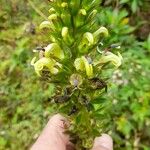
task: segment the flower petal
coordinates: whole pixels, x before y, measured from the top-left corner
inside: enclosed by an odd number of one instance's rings
[[[85,69],[83,61],[81,58],[77,58],[74,63],[74,65],[77,71],[78,70],[84,70]]]
[[[98,63],[101,64],[107,63],[108,62],[112,62],[113,64],[114,65],[118,68],[121,64],[122,63],[122,59],[123,59],[120,53],[118,51],[118,56],[110,52],[106,52],[108,53],[105,53],[104,57],[103,55],[102,57]]]
[[[93,33],[94,39],[95,44],[99,39],[102,34],[103,36],[106,37],[109,35],[107,28],[103,27],[100,27],[98,30]]]
[[[88,60],[83,56],[82,55],[82,59],[84,63],[87,76],[90,77],[94,76],[93,75],[93,68],[92,64],[89,64]]]
[[[55,66],[61,67],[61,64],[60,64],[53,59],[42,57],[44,58],[39,59],[36,63],[33,63],[34,69],[35,67],[35,72],[40,76],[42,75],[40,74],[44,67],[47,67],[49,71],[53,74],[57,74],[59,71]]]
[[[31,61],[31,65],[34,66],[36,58],[35,56]]]
[[[64,52],[63,51],[57,43],[51,43],[53,44],[49,44],[45,49],[45,57],[48,58],[52,55],[56,57],[56,58],[63,59],[64,59]]]
[[[40,25],[40,27],[38,28],[42,29],[46,28],[51,29],[52,25],[53,24],[49,21],[43,21]]]
[[[90,64],[88,60],[87,60],[85,56],[80,57],[82,58],[77,58],[74,63],[76,70],[86,71],[87,76],[91,78],[93,75],[93,68],[92,64]]]
[[[94,44],[94,38],[92,33],[88,32],[86,32],[83,36],[83,41],[87,41],[89,46]]]

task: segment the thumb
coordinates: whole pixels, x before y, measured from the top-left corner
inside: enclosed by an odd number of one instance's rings
[[[109,135],[105,134],[102,134],[102,136],[95,138],[94,143],[92,150],[113,150],[113,143],[112,139]]]

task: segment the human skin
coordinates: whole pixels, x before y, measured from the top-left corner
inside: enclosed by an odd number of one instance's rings
[[[64,117],[59,114],[56,114],[50,119],[42,132],[35,143],[33,145],[31,148],[31,150],[74,150],[73,145],[69,140],[70,139],[69,135],[65,134],[64,132],[69,126],[69,125],[68,121]],[[95,138],[95,139],[92,150],[113,150],[113,142],[110,136],[106,134],[103,134],[99,137]]]

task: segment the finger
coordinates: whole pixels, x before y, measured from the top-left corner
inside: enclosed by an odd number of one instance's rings
[[[69,142],[69,136],[64,133],[65,129],[69,126],[69,124],[66,119],[59,114],[55,115],[49,120],[49,121],[41,134],[34,145],[32,146],[31,150],[42,150],[40,149],[49,150],[66,150],[66,146]]]
[[[112,139],[109,135],[105,134],[102,134],[102,136],[96,138],[94,142],[94,144],[92,150],[113,150],[113,143]]]

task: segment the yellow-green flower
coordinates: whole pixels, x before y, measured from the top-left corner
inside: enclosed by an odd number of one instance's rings
[[[87,43],[89,47],[90,46],[93,45],[94,41],[94,38],[92,33],[88,32],[86,32],[83,36],[83,42]]]
[[[40,75],[41,77],[41,72],[44,68],[45,67],[51,72],[49,73],[56,74],[59,72],[58,67],[62,68],[61,67],[61,64],[60,64],[53,59],[47,58],[44,57],[40,59],[36,62],[34,61],[36,61],[36,57],[34,57],[31,62],[31,65],[34,66],[35,71],[39,77]]]
[[[108,52],[104,53],[104,54],[101,58],[96,64],[95,62],[95,65],[102,64],[104,64],[110,62],[115,66],[118,68],[121,64],[122,63],[122,59],[123,59],[120,53],[118,51],[118,55],[116,55],[111,52]]]
[[[78,48],[81,53],[85,53],[89,50],[89,46],[92,46],[94,43],[94,38],[92,33],[88,32],[84,33],[81,41],[78,47]]]
[[[57,20],[57,15],[55,14],[51,14],[48,18],[48,20],[52,21],[53,20]]]
[[[64,2],[62,2],[61,5],[61,7],[66,8],[64,7],[68,7],[68,3]]]
[[[69,27],[63,27],[61,33],[62,37],[65,38],[67,37],[69,29],[67,28]]]
[[[89,60],[89,59],[84,56],[80,57],[82,58],[77,58],[74,63],[74,65],[76,69],[77,70],[86,71],[86,73],[89,78],[93,77],[93,68],[92,64]]]
[[[49,21],[43,21],[40,25],[40,27],[38,28],[42,29],[46,28],[51,29],[54,27],[53,23]]]
[[[101,27],[96,31],[93,33],[95,44],[99,39],[102,34],[105,38],[106,37],[109,35],[107,28],[106,28],[102,26],[103,27]]]
[[[82,81],[82,76],[78,74],[72,74],[70,78],[70,82],[72,86],[77,87],[78,87],[82,84],[83,80]]]
[[[53,7],[49,9],[49,13],[51,14],[56,12],[54,8]]]
[[[64,52],[63,51],[57,43],[51,43],[53,44],[49,44],[45,49],[45,57],[47,58],[51,58],[49,57],[53,56],[59,59],[64,59]]]
[[[87,13],[85,9],[80,9],[79,12],[79,14],[81,14],[85,16],[87,15]]]

